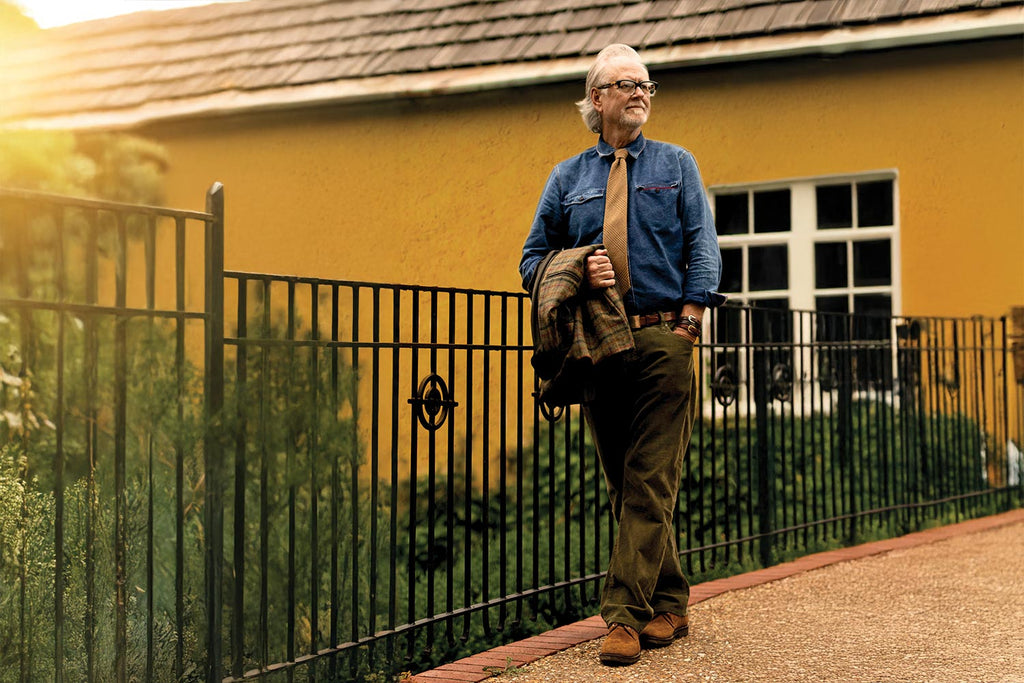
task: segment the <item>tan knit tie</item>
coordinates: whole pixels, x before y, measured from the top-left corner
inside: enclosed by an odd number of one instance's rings
[[[624,149],[615,149],[614,160],[609,173],[606,190],[603,235],[604,243],[613,267],[617,288],[623,296],[630,288],[628,261],[627,220],[628,198],[627,165],[626,159],[628,152]]]

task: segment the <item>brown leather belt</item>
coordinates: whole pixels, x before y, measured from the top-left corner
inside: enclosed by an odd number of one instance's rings
[[[665,322],[674,322],[683,317],[681,311],[670,311],[668,312],[658,312],[646,314],[629,316],[628,320],[631,329],[635,330]]]

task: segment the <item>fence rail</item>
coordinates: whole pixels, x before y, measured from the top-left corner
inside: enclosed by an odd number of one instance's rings
[[[594,612],[615,531],[598,461],[577,407],[540,406],[534,397],[528,297],[519,293],[318,279],[223,270],[223,199],[217,185],[204,212],[179,212],[0,190],[0,341],[3,345],[0,425],[5,445],[0,480],[0,680],[327,680],[351,680],[420,667]],[[1009,359],[1007,320],[857,316],[730,306],[710,313],[698,354],[700,417],[684,467],[676,513],[677,543],[689,574],[697,580],[766,565],[825,547],[896,534],[1020,505],[1024,391]]]

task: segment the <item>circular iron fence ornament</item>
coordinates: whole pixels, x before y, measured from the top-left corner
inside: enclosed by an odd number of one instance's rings
[[[790,400],[792,387],[792,370],[787,364],[779,363],[773,367],[772,372],[771,394],[774,399],[783,402]]]
[[[558,405],[550,405],[544,400],[539,400],[540,410],[545,419],[553,423],[558,421],[561,417],[564,411],[564,406]]]
[[[738,379],[736,372],[731,365],[727,364],[719,367],[715,375],[714,380],[711,385],[714,397],[723,407],[727,407],[735,401],[737,395]]]
[[[452,400],[449,390],[443,379],[439,375],[432,373],[423,379],[418,388],[417,395],[408,400],[413,406],[418,420],[423,427],[429,431],[435,431],[443,425],[451,408],[459,405]]]

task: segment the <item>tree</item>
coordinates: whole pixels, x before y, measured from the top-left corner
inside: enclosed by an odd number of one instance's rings
[[[167,163],[165,150],[156,143],[133,135],[110,133],[76,133],[67,131],[0,129],[0,187],[10,187],[144,204],[160,204],[163,198],[161,187]]]
[[[80,132],[9,128],[0,128],[0,187],[12,187],[63,194],[82,195],[131,203],[156,204],[162,201],[161,182],[166,166],[166,154],[163,148],[155,143],[137,136],[102,132]],[[33,19],[25,15],[17,4],[7,0],[0,0],[0,46],[6,46],[37,34],[41,30]]]

